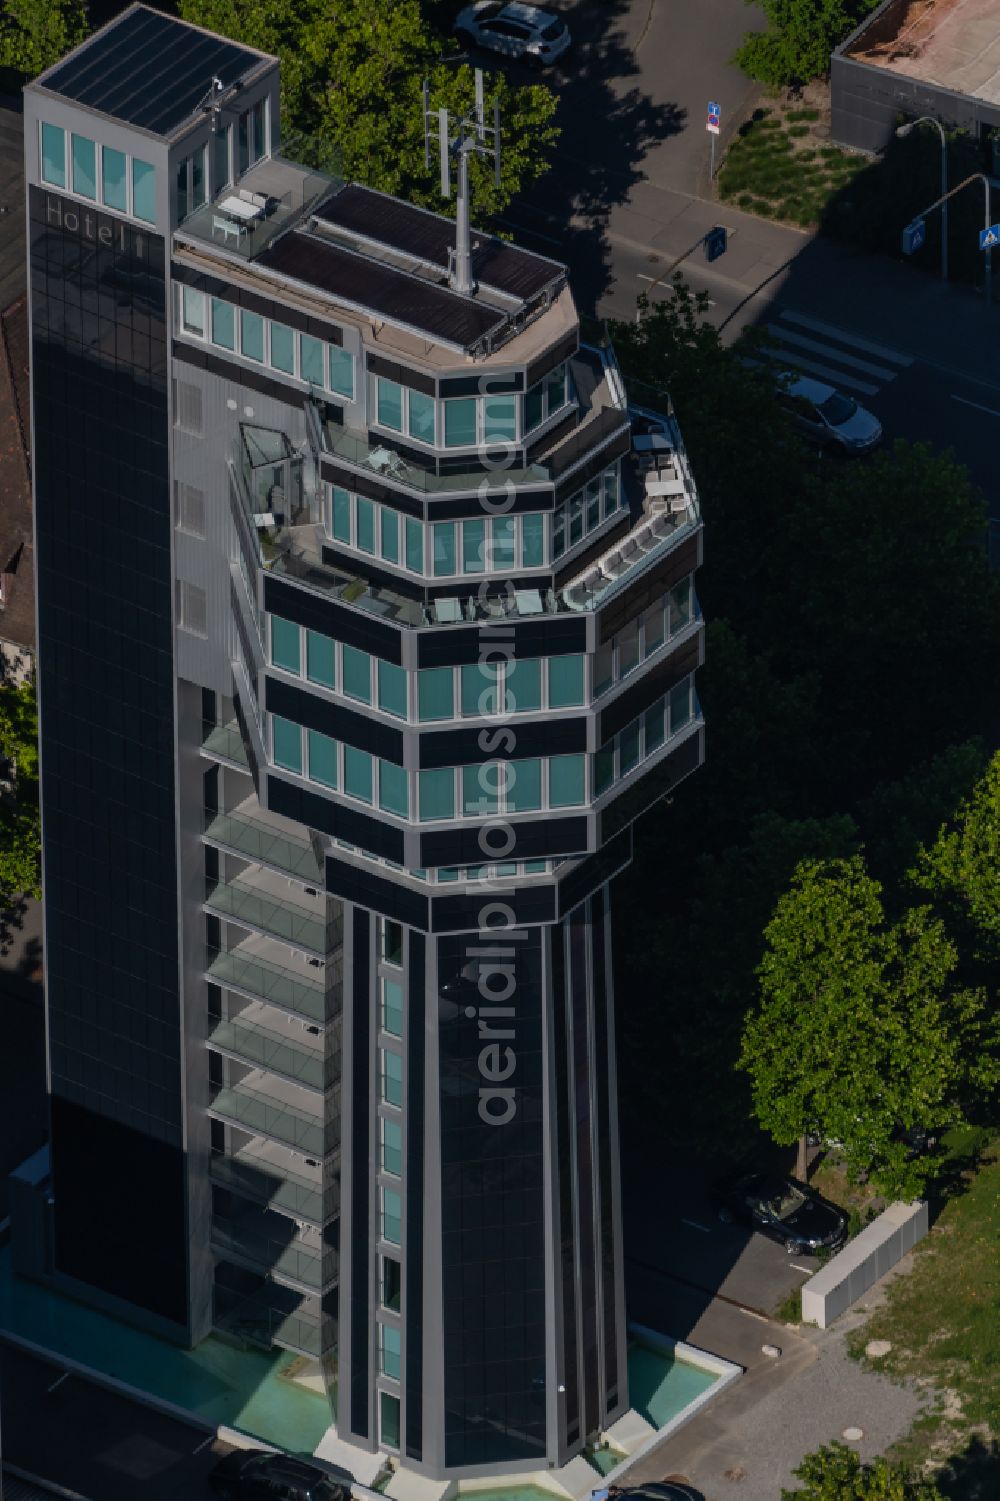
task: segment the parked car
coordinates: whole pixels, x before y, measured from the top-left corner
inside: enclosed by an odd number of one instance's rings
[[[685,1482],[669,1480],[661,1482],[647,1482],[623,1488],[617,1492],[616,1501],[653,1501],[704,1501],[703,1494]]]
[[[720,1221],[749,1223],[755,1229],[783,1244],[788,1254],[799,1254],[824,1248],[836,1249],[846,1240],[848,1220],[844,1212],[814,1191],[792,1179],[771,1173],[752,1172],[721,1185],[715,1191],[716,1212]]]
[[[235,1449],[222,1458],[208,1476],[209,1485],[221,1501],[350,1501],[350,1488],[334,1480],[320,1467],[284,1454],[257,1449]]]
[[[551,12],[517,0],[505,4],[500,0],[480,0],[460,11],[453,28],[462,47],[476,46],[537,65],[550,65],[565,53],[571,42],[570,32],[561,18]]]
[[[813,441],[823,446],[837,446],[846,453],[859,454],[872,450],[881,440],[882,428],[878,419],[853,398],[822,382],[788,372],[782,399],[791,411],[797,427]]]

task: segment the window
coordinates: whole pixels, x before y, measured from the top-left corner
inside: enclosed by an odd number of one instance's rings
[[[408,786],[407,773],[404,768],[388,761],[379,760],[379,807],[402,817],[408,817]]]
[[[65,133],[63,129],[43,122],[41,126],[41,175],[43,182],[61,188],[66,187]]]
[[[477,403],[475,398],[444,401],[445,421],[445,447],[473,446],[477,441]]]
[[[222,300],[213,298],[211,304],[211,336],[213,344],[234,352],[236,343],[235,310],[233,306]]]
[[[675,734],[687,723],[691,716],[691,680],[687,679],[670,691],[669,699],[670,721],[670,733]]]
[[[239,171],[241,175],[247,171],[251,165],[258,161],[265,155],[266,147],[265,113],[267,101],[260,99],[252,108],[241,115],[238,124],[238,141]]]
[[[500,787],[500,762],[487,762],[480,765],[469,765],[461,767],[462,783],[463,813],[467,816],[488,816],[498,811]]]
[[[264,321],[261,316],[242,308],[240,314],[240,339],[241,353],[247,358],[259,363],[264,363]]]
[[[356,548],[373,556],[375,552],[375,507],[373,502],[368,498],[358,495],[355,500],[356,510]]]
[[[391,1257],[382,1257],[380,1268],[380,1301],[382,1306],[391,1311],[400,1312],[401,1290],[401,1270],[400,1263]]]
[[[405,720],[408,714],[407,701],[407,675],[405,670],[395,665],[380,659],[377,665],[378,691],[378,705],[380,709]]]
[[[343,692],[349,697],[366,704],[371,704],[371,658],[368,653],[344,644],[343,651]]]
[[[123,213],[127,212],[127,159],[125,154],[105,145],[102,149],[102,200],[105,205]]]
[[[603,473],[602,480],[602,506],[604,519],[608,517],[620,506],[621,492],[618,467],[613,465]]]
[[[423,528],[421,522],[409,517],[405,517],[405,544],[406,566],[409,570],[418,573],[423,573],[424,564],[423,555]]]
[[[400,1399],[391,1393],[379,1390],[379,1429],[380,1443],[384,1449],[398,1451],[400,1447],[401,1419]]]
[[[201,637],[207,637],[207,598],[205,590],[189,582],[180,580],[178,590],[178,606],[179,624],[182,629]]]
[[[402,1060],[401,1055],[380,1048],[380,1094],[383,1101],[391,1105],[402,1106]]]
[[[407,395],[408,419],[407,427],[410,436],[429,444],[435,443],[435,403],[433,398],[409,388]]]
[[[636,719],[619,734],[619,756],[620,764],[619,775],[624,776],[638,764],[640,757],[640,745],[639,741],[640,721]]]
[[[344,745],[344,792],[368,804],[373,804],[373,759],[369,753],[354,747]]]
[[[217,120],[217,129],[212,142],[214,189],[216,193],[231,182],[230,149],[230,128],[222,127]]]
[[[280,322],[272,321],[270,325],[270,357],[269,362],[272,368],[293,375],[295,371],[294,347],[295,340],[293,330]]]
[[[500,571],[513,569],[515,565],[515,524],[513,516],[495,517],[491,522],[492,532],[492,546],[490,564],[492,570]]]
[[[585,799],[585,759],[583,755],[565,755],[549,758],[549,803],[551,807],[573,806],[582,804]]]
[[[582,705],[584,701],[584,656],[551,657],[548,664],[548,703],[550,708],[559,708]]]
[[[380,1371],[392,1379],[398,1380],[400,1376],[401,1333],[398,1328],[384,1324],[379,1324],[379,1331]]]
[[[135,217],[149,223],[156,223],[155,169],[152,165],[137,158],[132,158],[132,197],[133,213]]]
[[[664,606],[662,599],[644,613],[642,620],[643,644],[643,656],[648,656],[659,648],[662,644],[665,636],[664,619]]]
[[[567,396],[566,365],[562,364],[527,390],[524,397],[524,433],[530,432],[547,420],[566,404]]]
[[[381,1188],[381,1236],[383,1240],[398,1247],[401,1239],[401,1198],[397,1191],[386,1188]]]
[[[201,538],[205,538],[205,494],[201,489],[185,483],[175,482],[176,522],[178,528],[190,534]]]
[[[447,522],[432,524],[433,550],[433,571],[435,576],[453,575],[456,571],[455,523]]]
[[[377,420],[379,424],[394,431],[403,432],[402,406],[402,388],[398,383],[381,377],[376,377],[377,406]]]
[[[541,709],[541,659],[515,659],[508,662],[506,676],[506,700],[508,712],[532,712]]]
[[[203,145],[190,157],[191,171],[191,196],[192,208],[196,209],[206,203],[207,190],[206,149]]]
[[[462,666],[460,670],[461,692],[461,712],[463,716],[478,716],[495,714],[498,708],[497,667],[484,662],[475,664]]]
[[[420,669],[418,673],[418,717],[421,722],[453,718],[454,712],[453,674],[450,667]]]
[[[617,639],[618,655],[618,678],[623,678],[635,668],[639,660],[639,639],[638,622],[630,622],[619,635]]]
[[[385,507],[380,507],[380,553],[383,559],[393,564],[399,564],[399,518],[397,513]]]
[[[586,510],[586,532],[593,530],[601,523],[601,483],[600,478],[587,482],[584,493]]]
[[[73,133],[71,137],[72,181],[73,192],[88,199],[96,200],[96,146],[91,139]]]
[[[347,544],[351,543],[351,500],[349,492],[335,485],[332,489],[332,513],[331,530],[334,538]]]
[[[299,364],[301,379],[321,388],[324,384],[324,347],[321,340],[305,334],[299,334]]]
[[[335,685],[335,644],[332,639],[315,632],[306,630],[306,674],[309,681],[332,689]]]
[[[186,159],[178,163],[176,170],[177,217],[179,222],[184,220],[187,216],[189,211],[188,198],[188,163]]]
[[[594,693],[596,698],[604,693],[612,684],[614,680],[613,649],[613,643],[599,647],[595,658],[594,681]]]
[[[383,977],[381,981],[381,1029],[393,1036],[400,1037],[402,1033],[403,1009],[403,995],[401,983]]]
[[[327,787],[334,789],[338,786],[338,742],[315,730],[308,730],[309,777]]]
[[[185,331],[203,338],[206,332],[206,299],[204,293],[186,285],[181,288],[182,314],[182,325]]]
[[[615,749],[613,739],[597,752],[595,767],[595,796],[599,796],[611,786],[614,780]]]
[[[522,566],[527,568],[544,566],[544,515],[529,513],[521,517],[522,549]]]
[[[565,362],[557,367],[546,376],[543,381],[547,414],[550,416],[566,404],[567,396],[567,372]]]
[[[455,814],[454,773],[451,768],[419,771],[419,815],[421,821],[453,818]]]
[[[279,716],[271,715],[272,757],[275,765],[301,775],[302,765],[301,726]]]
[[[401,966],[403,953],[403,930],[401,924],[388,919],[380,919],[381,937],[380,953],[382,958],[385,962],[394,966]]]
[[[479,573],[484,571],[485,563],[485,519],[465,520],[462,525],[463,570],[466,573]]]
[[[399,1122],[383,1117],[381,1117],[381,1167],[383,1172],[399,1177],[401,1173],[402,1159],[402,1130]]]
[[[340,347],[331,345],[328,352],[329,386],[332,391],[353,400],[354,392],[354,359],[350,352]]]
[[[674,588],[671,592],[670,598],[671,632],[678,631],[687,626],[692,618],[692,589],[690,577]]]
[[[518,760],[508,763],[508,772],[506,802],[507,810],[511,812],[522,812],[538,810],[541,806],[541,760],[536,758]]]
[[[273,614],[270,618],[271,624],[271,660],[274,665],[298,676],[301,671],[301,656],[300,627]]]
[[[484,413],[485,419],[484,438],[487,443],[515,442],[517,434],[516,427],[516,398],[510,394],[502,396],[486,396],[484,400]]]
[[[558,558],[567,549],[575,546],[604,520],[618,504],[619,490],[618,464],[615,464],[553,512],[553,558]],[[608,496],[614,501],[609,508]]]
[[[664,718],[665,700],[661,700],[644,713],[644,732],[645,742],[644,753],[647,757],[664,742],[665,734]]]

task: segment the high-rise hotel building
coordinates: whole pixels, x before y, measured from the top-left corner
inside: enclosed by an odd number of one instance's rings
[[[700,764],[704,735],[694,683],[703,637],[693,580],[702,545],[697,496],[673,414],[630,409],[611,348],[585,344],[563,264],[474,233],[471,293],[455,289],[452,221],[303,167],[281,152],[277,60],[135,4],[25,90],[51,1157],[34,1232],[38,1275],[109,1312],[190,1347],[210,1334],[303,1353],[321,1364],[339,1439],[439,1478],[560,1466],[627,1408],[608,882],[630,861],[632,822]]]

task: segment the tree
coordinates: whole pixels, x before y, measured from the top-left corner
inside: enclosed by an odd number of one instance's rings
[[[879,0],[747,0],[748,4],[761,5],[769,24],[764,31],[747,33],[732,62],[751,78],[775,88],[805,83],[829,72],[831,52],[876,4]]]
[[[40,896],[40,828],[38,798],[37,710],[33,683],[27,682],[19,687],[0,686],[0,760],[4,764],[0,781],[0,901],[9,901],[22,895]]]
[[[877,878],[896,887],[918,858],[921,846],[930,844],[945,823],[952,819],[976,786],[990,762],[984,743],[976,738],[947,748],[893,781],[879,784],[858,806],[857,815],[863,834],[869,868]]]
[[[919,851],[911,876],[914,886],[929,897],[959,945],[960,952],[979,966],[985,966],[984,978],[988,978],[1000,954],[1000,752],[992,757],[983,776],[950,823],[942,827],[933,842]]]
[[[859,1456],[839,1440],[806,1456],[794,1474],[804,1484],[793,1491],[782,1489],[780,1501],[945,1501],[942,1492],[931,1482],[910,1476],[904,1469],[882,1458],[863,1464]]]
[[[799,1143],[799,1175],[804,1177],[806,1133],[842,1141],[850,1173],[870,1173],[888,1193],[914,1195],[930,1170],[926,1160],[909,1161],[899,1130],[930,1125],[947,1112],[959,1117],[970,1100],[980,1098],[1000,1081],[1000,1023],[989,1014],[983,992],[959,988],[951,981],[959,959],[941,924],[926,907],[907,910],[896,924],[886,921],[879,884],[868,875],[861,855],[846,859],[802,862],[765,931],[766,947],[759,971],[761,998],[758,1010],[747,1018],[740,1064],[750,1075],[756,1118],[780,1145]]]
[[[446,212],[449,204],[440,197],[436,157],[429,174],[424,163],[422,79],[429,78],[431,108],[448,108],[455,122],[474,103],[473,69],[443,62],[450,45],[426,24],[417,0],[278,0],[264,9],[249,0],[179,0],[183,17],[279,56],[282,66],[282,107],[286,134],[296,134],[295,153],[320,165],[334,162],[343,176]],[[488,79],[487,98],[501,103],[501,185],[495,186],[493,164],[476,158],[470,163],[473,214],[480,223],[494,219],[519,192],[547,170],[550,150],[558,138],[555,94],[544,84],[513,88],[499,72]]]
[[[64,54],[83,40],[88,30],[84,0],[6,0],[0,15],[0,65],[32,78],[59,60]]]

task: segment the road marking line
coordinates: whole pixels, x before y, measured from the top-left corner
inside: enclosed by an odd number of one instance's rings
[[[784,330],[773,324],[766,324],[766,331],[782,343],[788,344],[835,358],[847,366],[886,380],[894,379],[898,371],[878,366],[833,348],[829,344]]]
[[[196,1455],[215,1442],[216,1434],[210,1434],[192,1451],[192,1455]]]
[[[765,349],[759,351],[770,361],[786,367],[790,365],[803,373],[823,377],[830,380],[839,387],[846,387],[867,395],[876,395],[880,387],[862,381],[853,376],[848,376],[839,371],[821,363],[796,356],[785,355],[785,360],[781,358],[783,351]]]
[[[790,1263],[790,1266],[794,1269],[804,1273],[810,1274],[813,1270],[812,1268],[799,1265],[800,1264]]]
[[[711,1234],[711,1228],[694,1221],[682,1217],[681,1222],[689,1227],[694,1228],[704,1233]]]
[[[673,289],[670,283],[661,281],[661,277],[650,276],[643,273],[636,273],[636,279],[653,283],[659,282],[666,292],[672,292]],[[712,299],[708,298],[705,305],[709,308],[714,307],[718,304]]]
[[[765,1323],[771,1322],[768,1317],[749,1308],[742,1305],[736,1305],[745,1315]]]
[[[64,1382],[68,1379],[71,1373],[68,1371],[64,1371],[57,1380],[47,1388],[47,1393],[51,1394],[53,1392]]]
[[[951,393],[951,399],[979,410],[993,416],[1000,417],[1000,411]]]
[[[786,321],[791,322],[816,332],[827,334],[847,344],[884,358],[903,367],[908,367],[914,363],[914,357],[903,354],[884,345],[848,333],[829,323],[786,309],[778,315]]]

